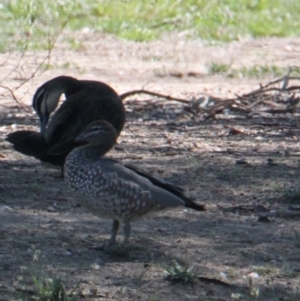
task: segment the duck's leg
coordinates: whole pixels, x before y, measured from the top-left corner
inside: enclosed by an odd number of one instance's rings
[[[119,227],[119,222],[118,220],[114,220],[113,223],[111,236],[109,242],[109,244],[110,246],[115,244],[116,242],[116,237]]]
[[[128,244],[131,230],[131,226],[130,222],[124,222],[124,244],[126,245]]]
[[[64,165],[62,165],[61,170],[61,175],[60,173],[61,178],[64,178]]]

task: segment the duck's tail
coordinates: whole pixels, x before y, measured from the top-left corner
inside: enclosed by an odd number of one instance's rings
[[[65,158],[61,156],[48,153],[51,147],[46,141],[43,135],[40,133],[32,131],[17,131],[7,135],[6,140],[12,144],[14,149],[19,152],[25,155],[34,157],[41,161],[50,163],[56,165],[63,165]]]

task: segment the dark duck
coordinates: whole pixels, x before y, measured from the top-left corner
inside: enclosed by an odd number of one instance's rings
[[[124,223],[124,243],[128,245],[131,229],[131,222],[157,212],[182,206],[199,211],[205,210],[204,206],[193,201],[186,195],[184,189],[131,165],[123,164],[120,162],[103,156],[113,147],[117,139],[118,133],[114,126],[106,121],[97,121],[90,124],[76,139],[77,142],[87,142],[88,144],[75,148],[66,159],[64,168],[65,180],[73,191],[80,205],[98,217],[113,220],[112,230],[109,245],[116,244],[116,237],[120,222]]]
[[[48,81],[38,88],[33,98],[33,107],[40,119],[40,132],[28,131],[18,131],[11,133],[7,136],[6,140],[13,144],[13,148],[22,154],[34,157],[43,162],[47,162],[56,165],[63,166],[66,157],[74,148],[80,144],[74,140],[91,122],[99,120],[105,120],[112,124],[118,136],[122,130],[125,122],[125,110],[121,99],[118,95],[111,87],[104,83],[98,81],[86,80],[79,80],[75,78],[67,76],[59,76]],[[63,93],[66,99],[56,111],[55,110]],[[50,120],[50,114],[55,111],[55,112]]]

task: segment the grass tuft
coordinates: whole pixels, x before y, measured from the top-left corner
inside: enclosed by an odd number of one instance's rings
[[[77,286],[69,293],[68,294],[63,283],[61,279],[57,278],[45,277],[40,276],[32,275],[32,280],[34,285],[36,296],[40,301],[74,301],[78,300],[78,298],[74,293],[78,286]]]
[[[282,196],[282,197],[284,201],[289,203],[300,204],[300,190],[290,187],[292,188],[288,188],[284,189]]]
[[[187,264],[182,265],[177,262],[176,260],[172,261],[170,265],[163,268],[165,273],[167,274],[167,275],[166,279],[171,281],[174,282],[178,282],[190,284],[194,283],[197,277],[196,273],[193,273],[194,267]]]
[[[231,66],[230,64],[226,64],[214,62],[212,62],[209,67],[209,73],[212,74],[226,73],[230,70]]]
[[[33,264],[29,267],[25,266],[19,266],[22,274],[18,276],[14,283],[12,291],[17,292],[21,299],[17,299],[23,301],[27,300],[50,301],[75,301],[79,300],[78,292],[77,291],[79,287],[79,282],[72,290],[67,290],[65,285],[61,278],[54,276],[53,273],[48,270],[48,267],[41,264],[40,259],[44,257],[41,255],[41,251],[36,249],[33,245],[32,252],[33,250],[32,259]]]
[[[105,252],[109,255],[113,257],[117,257],[122,256],[120,257],[127,256],[131,253],[129,252],[131,248],[131,247],[127,245],[117,243],[113,245],[106,248],[104,248]]]

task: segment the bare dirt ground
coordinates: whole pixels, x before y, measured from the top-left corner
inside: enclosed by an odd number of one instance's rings
[[[164,101],[164,105],[145,102],[154,97],[136,96],[126,99],[127,124],[118,141],[123,150],[115,150],[107,155],[136,165],[182,186],[201,203],[206,204],[207,211],[202,213],[181,209],[174,210],[134,223],[132,228],[131,251],[122,255],[92,248],[108,240],[112,222],[94,217],[72,202],[72,197],[63,180],[59,176],[59,169],[16,153],[4,139],[6,134],[17,129],[37,129],[37,117],[16,104],[8,92],[1,97],[0,152],[0,300],[30,300],[36,295],[30,276],[61,278],[69,290],[79,284],[77,293],[80,300],[140,300],[144,301],[181,300],[300,300],[299,286],[300,260],[299,198],[297,194],[299,179],[299,132],[297,127],[291,128],[274,127],[270,123],[278,121],[278,117],[268,116],[269,126],[261,126],[262,119],[239,116],[204,120],[182,112],[180,103]],[[233,79],[209,75],[207,69],[210,62],[231,63],[235,66],[272,65],[283,66],[298,65],[300,57],[300,39],[251,39],[220,46],[206,45],[200,41],[186,41],[180,36],[167,36],[152,43],[138,43],[118,40],[110,36],[83,32],[76,34],[76,49],[70,49],[65,42],[71,36],[67,34],[61,36],[51,54],[50,69],[29,81],[15,92],[17,98],[29,106],[35,89],[46,80],[61,74],[71,75],[83,79],[96,79],[109,83],[120,93],[142,88],[179,97],[189,98],[209,94],[221,97],[229,97],[250,91],[269,80]],[[20,53],[1,54],[1,77],[8,75],[1,85],[13,88],[35,70],[47,53],[42,51],[33,53],[27,52],[15,71]],[[163,269],[174,261],[192,266],[199,277],[193,285],[169,282]],[[298,113],[280,116],[281,123],[298,122]],[[227,126],[239,128],[240,134],[232,135]],[[272,211],[289,213],[269,215]],[[254,277],[251,285],[248,274]]]

